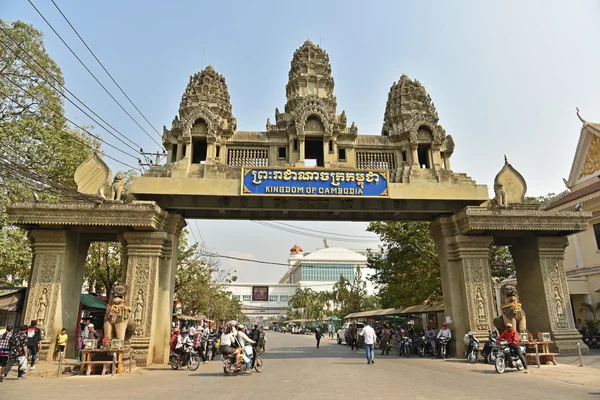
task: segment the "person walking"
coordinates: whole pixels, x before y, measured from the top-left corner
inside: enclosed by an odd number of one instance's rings
[[[319,326],[316,327],[315,335],[317,343],[317,349],[318,349],[320,345],[320,341],[323,336],[321,332],[321,330]]]
[[[32,320],[28,329],[27,330],[27,338],[28,358],[31,357],[30,368],[31,370],[35,369],[35,363],[38,359],[39,345],[42,339],[41,334],[41,330],[37,326],[37,320]]]
[[[4,372],[4,376],[6,377],[15,363],[18,363],[18,375],[17,379],[25,379],[25,375],[27,367],[27,339],[26,332],[29,326],[25,325],[22,325],[19,333],[15,333],[10,337],[9,344],[9,360]]]
[[[2,382],[5,375],[5,369],[8,363],[10,352],[10,339],[12,335],[13,328],[10,324],[6,328],[6,330],[2,336],[0,336],[0,382]]]
[[[374,329],[369,325],[368,321],[366,321],[363,329],[359,333],[360,336],[363,336],[366,352],[367,364],[374,364],[374,346],[376,339],[376,334]]]
[[[357,337],[357,328],[356,323],[357,322],[353,321],[350,326],[349,329],[349,338],[350,342],[351,350],[358,350]]]

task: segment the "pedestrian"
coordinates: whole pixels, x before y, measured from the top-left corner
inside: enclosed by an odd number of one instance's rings
[[[67,332],[65,328],[62,328],[60,333],[58,336],[57,334],[55,350],[53,354],[53,361],[57,361],[60,353],[64,354],[65,349],[67,344],[68,338]],[[87,327],[91,326],[92,328],[89,333],[89,337],[90,339],[94,338],[93,324],[92,326],[91,324]]]
[[[7,325],[5,333],[0,337],[0,382],[2,382],[5,375],[5,369],[7,365],[9,357],[10,351],[10,339],[12,335],[13,328],[11,325]]]
[[[27,338],[28,358],[31,357],[30,369],[35,369],[35,363],[38,359],[39,345],[42,339],[41,334],[41,330],[37,326],[37,320],[32,320],[28,329],[27,330]]]
[[[362,330],[359,335],[364,337],[364,341],[366,352],[367,364],[374,364],[374,344],[376,340],[376,334],[373,328],[369,325],[368,321],[366,321]]]
[[[315,334],[317,345],[317,349],[318,349],[320,345],[320,341],[323,335],[322,336],[321,330],[319,326],[317,326],[316,329]]]
[[[386,325],[383,325],[383,327],[381,337],[381,355],[389,355],[390,347],[390,339],[391,335],[389,330]]]
[[[357,328],[355,320],[350,326],[349,329],[349,338],[350,342],[351,350],[355,350],[355,347],[358,352],[357,335]]]
[[[4,371],[4,376],[7,376],[14,363],[18,363],[18,375],[17,379],[25,379],[25,375],[27,367],[27,338],[26,334],[28,327],[27,325],[22,325],[19,333],[15,333],[10,337],[9,344],[9,358],[8,363]]]

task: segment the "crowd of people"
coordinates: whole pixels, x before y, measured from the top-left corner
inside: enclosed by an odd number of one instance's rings
[[[171,351],[177,354],[180,358],[188,348],[193,348],[205,364],[209,362],[217,353],[229,356],[235,356],[236,363],[240,364],[241,354],[241,350],[246,344],[256,345],[257,349],[261,351],[266,351],[266,334],[258,325],[254,325],[253,329],[249,329],[243,324],[232,321],[230,323],[222,324],[217,327],[211,329],[201,323],[196,325],[177,327],[173,328],[170,344]],[[247,374],[251,371],[245,371]]]

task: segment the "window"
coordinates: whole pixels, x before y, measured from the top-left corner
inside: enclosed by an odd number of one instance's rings
[[[240,296],[238,295],[232,295],[232,299],[238,301],[240,300]]]
[[[286,302],[286,304],[289,300],[289,296],[285,295],[281,295],[280,297],[279,295],[279,301],[282,302]]]
[[[333,141],[330,140],[328,143],[328,145],[329,153],[333,153]]]
[[[408,162],[407,153],[406,151],[402,151],[402,162]]]
[[[287,148],[285,147],[279,147],[278,150],[278,159],[286,159],[286,152]]]
[[[220,146],[216,146],[216,158],[219,158],[220,156]]]
[[[185,158],[186,156],[187,147],[186,144],[183,144],[182,147],[182,158]]]
[[[340,148],[338,148],[338,160],[342,161],[346,161],[346,149]]]
[[[172,146],[171,157],[171,161],[172,163],[177,161],[178,144],[173,144]]]
[[[293,149],[294,151],[298,151],[298,139],[294,139],[293,142]]]
[[[250,302],[252,297],[250,296],[252,295],[243,295],[242,297],[242,301],[246,302]]]
[[[304,264],[302,267],[302,280],[307,281],[332,281],[334,282],[339,280],[340,275],[344,276],[347,280],[352,281],[354,280],[354,265],[348,264]]]
[[[269,297],[269,301],[272,302],[277,302],[279,300],[277,295],[270,295]]]
[[[600,250],[600,223],[596,223],[593,227],[594,227],[594,233],[598,250]]]

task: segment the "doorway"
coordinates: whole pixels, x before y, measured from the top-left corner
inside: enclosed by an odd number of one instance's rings
[[[316,167],[324,167],[324,143],[322,138],[317,138],[311,139],[307,138],[305,144],[305,160],[316,160]]]
[[[418,147],[418,156],[419,166],[424,169],[428,169],[431,168],[430,156],[431,152],[431,146],[428,144],[419,144]]]

